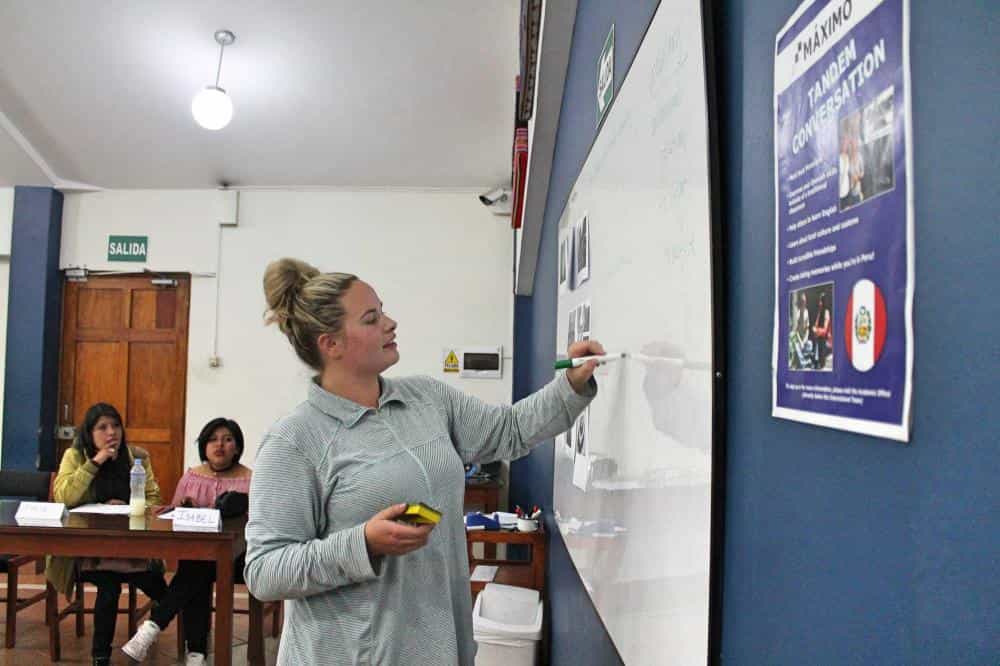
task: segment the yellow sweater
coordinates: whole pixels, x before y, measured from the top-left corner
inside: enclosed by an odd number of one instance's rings
[[[79,449],[72,447],[65,451],[53,487],[53,501],[66,503],[67,509],[97,501],[92,482],[100,468],[87,458]],[[60,556],[47,556],[46,561],[46,577],[58,591],[62,592],[68,596],[72,593],[76,558]],[[148,452],[140,447],[127,446],[130,466],[136,458],[141,459],[146,475],[146,485],[145,492],[147,506],[157,505],[161,503],[159,487],[150,464]]]

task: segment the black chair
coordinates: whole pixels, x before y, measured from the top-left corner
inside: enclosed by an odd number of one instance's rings
[[[6,604],[6,621],[5,648],[10,649],[15,648],[16,638],[16,620],[18,612],[44,600],[46,596],[45,591],[26,597],[18,597],[18,586],[19,572],[22,567],[35,563],[35,573],[44,572],[44,556],[25,556],[13,554],[0,554],[0,574],[6,574],[7,591],[3,600]],[[34,471],[0,470],[0,496],[35,501],[48,501],[52,473],[48,472]]]

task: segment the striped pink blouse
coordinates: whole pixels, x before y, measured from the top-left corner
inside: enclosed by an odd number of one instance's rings
[[[191,499],[195,507],[211,508],[215,506],[215,501],[218,496],[227,491],[235,491],[248,494],[251,478],[247,476],[242,478],[224,478],[210,477],[195,473],[192,469],[188,469],[178,483],[172,503],[174,506],[178,506],[187,498]]]

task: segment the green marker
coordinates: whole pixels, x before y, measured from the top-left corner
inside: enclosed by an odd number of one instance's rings
[[[593,360],[597,361],[599,365],[611,362],[619,361],[627,358],[627,353],[622,353],[587,356],[561,360],[556,361],[554,365],[555,370],[569,369],[582,366],[587,362]]]

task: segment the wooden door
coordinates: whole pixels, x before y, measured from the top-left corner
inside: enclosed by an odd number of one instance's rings
[[[128,444],[141,446],[149,451],[164,502],[169,502],[183,471],[188,323],[190,290],[190,277],[186,275],[151,276],[90,276],[84,281],[67,281],[64,286],[63,318],[57,439],[59,456],[68,447],[89,406],[98,402],[111,403],[122,413]]]

